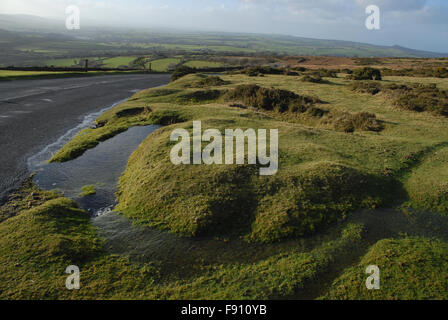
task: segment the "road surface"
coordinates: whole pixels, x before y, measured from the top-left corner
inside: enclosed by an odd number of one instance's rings
[[[118,101],[128,98],[136,91],[165,84],[169,82],[169,75],[161,74],[157,75],[121,75],[74,78],[35,80],[25,80],[0,82],[0,204],[4,201],[8,193],[20,186],[24,179],[30,174],[27,169],[27,158],[36,153],[82,121],[84,115],[101,110]]]

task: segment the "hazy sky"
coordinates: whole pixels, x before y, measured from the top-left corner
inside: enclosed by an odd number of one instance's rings
[[[26,0],[0,0],[0,13],[30,14],[61,19],[65,19],[65,8],[71,4],[79,6],[81,10],[81,25],[94,21],[102,25],[152,26],[172,27],[182,30],[220,31],[262,33],[277,33],[316,38],[347,40],[388,45],[399,45],[417,49],[444,52],[448,53],[448,0],[236,0]],[[370,31],[365,28],[365,8],[372,3],[381,8],[381,30]]]

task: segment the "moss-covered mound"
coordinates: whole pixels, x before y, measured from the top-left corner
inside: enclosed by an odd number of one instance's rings
[[[333,283],[329,291],[324,298],[329,299],[349,299],[353,300],[366,299],[398,300],[421,299],[448,299],[448,275],[446,271],[448,267],[448,243],[433,239],[419,238],[406,238],[397,240],[389,239],[380,241],[372,247],[356,266],[348,269]],[[367,277],[366,268],[371,265],[377,265],[380,270],[380,290],[368,290],[365,285]]]
[[[246,235],[249,240],[267,242],[314,233],[324,226],[343,219],[357,208],[379,206],[387,199],[390,181],[366,174],[339,164],[324,161],[283,167],[280,162],[281,172],[272,178],[259,176],[258,166],[240,165],[173,165],[170,160],[170,150],[174,144],[169,142],[171,133],[174,127],[168,127],[158,131],[147,138],[129,160],[127,168],[119,182],[118,210],[141,223],[186,236],[194,236],[218,234],[235,234]],[[216,127],[217,121],[202,121],[203,130]],[[237,128],[237,124],[223,122],[221,126],[229,128]],[[191,130],[191,124],[180,125],[187,130]],[[263,123],[255,123],[256,127],[263,127]],[[285,153],[280,147],[280,154]]]
[[[270,242],[285,238],[296,237],[315,233],[328,224],[338,221],[343,221],[349,214],[362,207],[367,208],[374,208],[385,204],[389,199],[386,192],[393,190],[393,185],[390,181],[361,173],[354,169],[330,162],[314,162],[295,170],[297,174],[285,176],[280,175],[267,182],[261,182],[264,190],[255,211],[255,218],[249,238],[256,241]]]

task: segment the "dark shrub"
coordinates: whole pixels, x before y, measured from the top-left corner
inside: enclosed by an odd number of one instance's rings
[[[288,111],[305,112],[312,104],[320,102],[318,98],[298,95],[293,92],[285,90],[260,87],[256,85],[240,85],[226,94],[226,99],[232,101],[239,101],[248,106],[253,108],[273,111],[284,112]]]
[[[375,68],[365,67],[366,68],[357,69],[353,71],[353,73],[350,78],[354,80],[382,80],[382,78],[380,70]]]
[[[251,76],[256,76],[261,75],[272,74],[277,75],[284,74],[284,70],[267,66],[253,66],[255,67],[251,67],[241,70],[241,72],[239,73],[245,74]]]
[[[197,69],[182,65],[182,66],[179,67],[175,69],[171,76],[171,82],[175,81],[184,76],[190,74],[196,73],[197,71]]]
[[[394,104],[401,108],[418,112],[422,112],[426,111],[441,115],[448,116],[448,91],[438,89],[435,84],[429,85],[415,84],[410,87],[404,86],[395,89],[399,96],[394,102]]]
[[[353,82],[350,86],[352,91],[354,91],[362,93],[367,93],[372,95],[376,95],[377,94],[381,91],[382,87],[380,83],[376,82],[365,81],[361,81],[359,82]]]
[[[420,77],[429,77],[448,78],[448,68],[445,68],[442,67],[438,68],[422,68],[414,69],[410,68],[397,70],[387,69],[386,68],[382,70],[382,73],[386,76],[397,76]]]
[[[146,112],[148,113],[152,111],[150,107],[135,107],[133,108],[129,108],[117,111],[116,114],[116,115],[118,118],[122,117],[126,117],[138,115]]]
[[[321,76],[319,75],[313,75],[315,76],[308,75],[304,75],[306,76],[302,77],[301,81],[304,82],[318,83],[322,83],[324,82]]]

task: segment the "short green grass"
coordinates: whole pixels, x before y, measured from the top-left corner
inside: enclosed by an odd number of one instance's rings
[[[45,61],[45,64],[50,67],[50,66],[57,67],[70,67],[78,65],[79,59],[52,59],[50,60]]]

